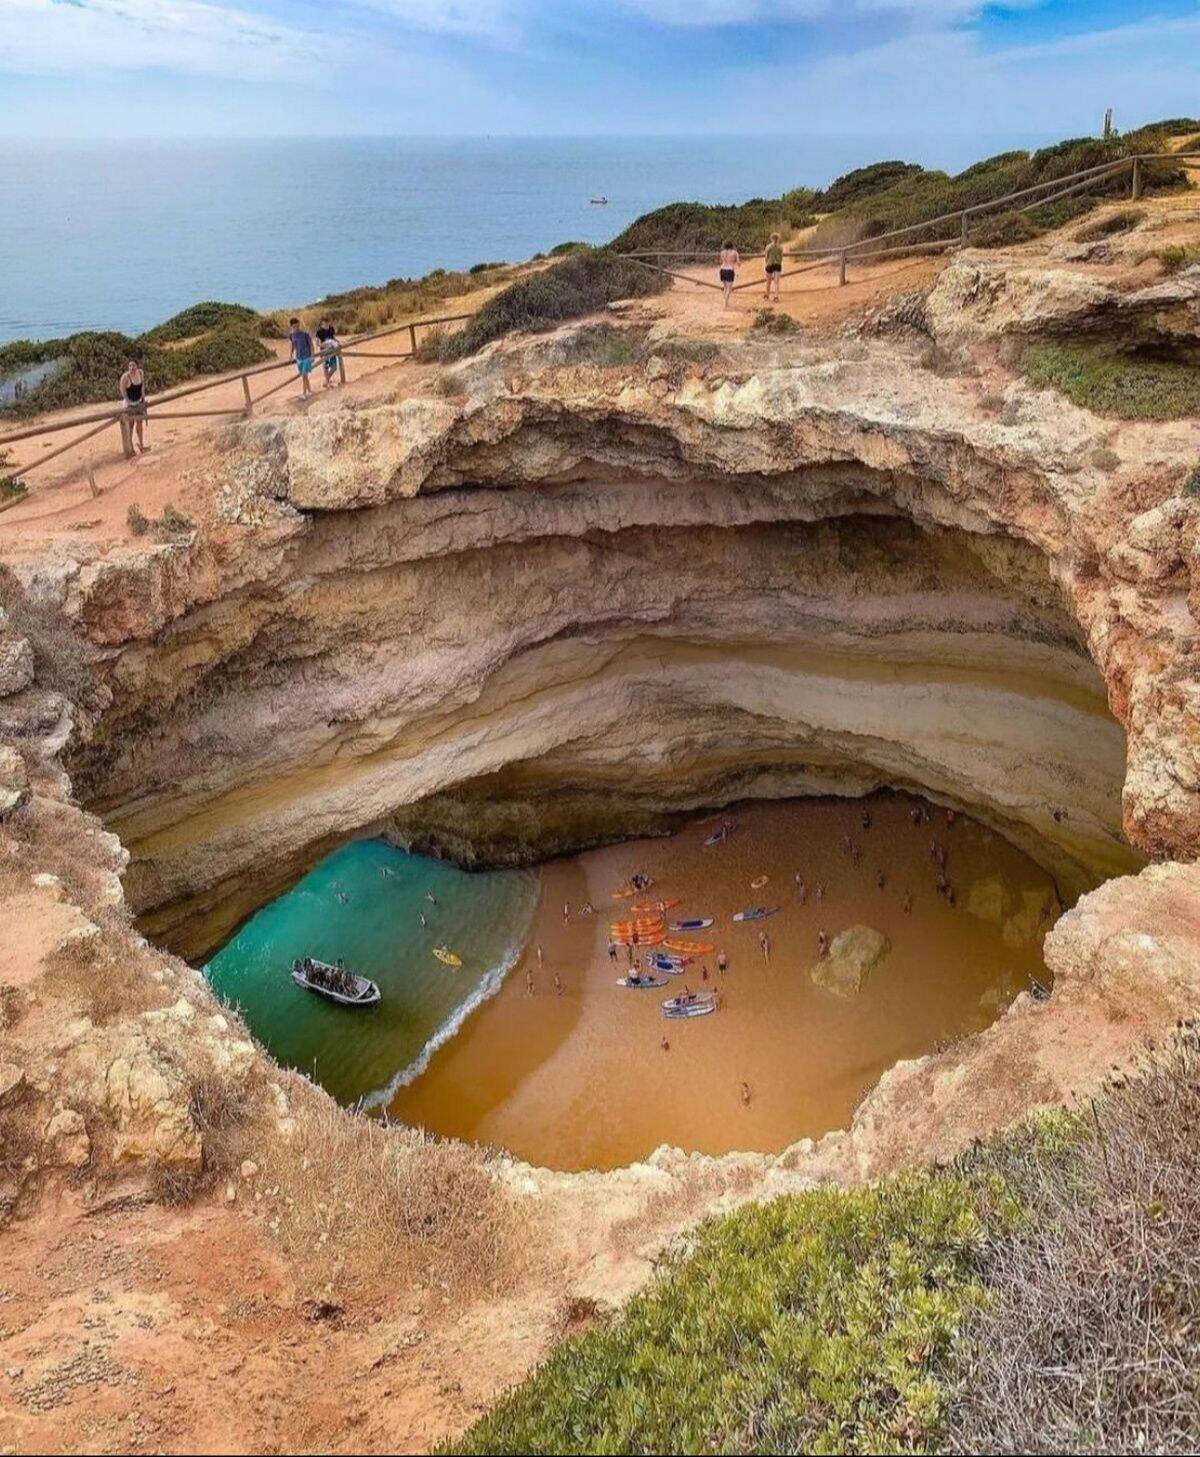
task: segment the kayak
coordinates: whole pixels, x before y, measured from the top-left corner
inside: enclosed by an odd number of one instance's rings
[[[751,881],[751,888],[756,890],[765,886],[768,882],[769,877],[763,874]]]
[[[682,902],[682,897],[673,898],[660,900],[652,903],[636,904],[633,908],[635,915],[649,916],[662,914],[666,910],[679,906]]]
[[[638,978],[625,977],[617,979],[616,985],[623,988],[632,989],[652,988],[657,989],[667,985],[667,979],[664,975],[660,977],[645,976]]]
[[[438,960],[451,967],[461,967],[463,963],[462,958],[445,948],[439,947],[435,947],[432,953]]]
[[[735,922],[745,922],[761,920],[778,912],[779,906],[751,908],[735,913],[731,919]]]
[[[722,843],[733,833],[736,828],[736,824],[732,824],[728,827],[723,827],[711,833],[703,842],[703,848],[709,848]]]
[[[671,923],[669,927],[671,932],[692,932],[710,928],[714,923],[713,918],[709,917],[694,918]]]
[[[715,994],[710,993],[689,998],[677,997],[665,1000],[662,1004],[663,1015],[668,1018],[679,1019],[703,1016],[716,1010]]]
[[[708,955],[716,951],[716,943],[694,942],[667,937],[663,939],[662,944],[668,951],[682,953],[693,956]]]

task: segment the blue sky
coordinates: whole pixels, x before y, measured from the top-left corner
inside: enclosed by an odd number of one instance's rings
[[[1042,134],[1094,133],[1106,105],[1115,107],[1118,125],[1200,111],[1200,0],[1014,0],[1004,5],[961,0],[325,0],[0,0],[0,136],[79,136],[731,132]]]

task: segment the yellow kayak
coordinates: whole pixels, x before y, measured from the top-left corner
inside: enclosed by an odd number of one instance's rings
[[[433,949],[433,955],[442,962],[447,965],[453,967],[461,967],[463,963],[462,958],[445,948],[437,947]]]

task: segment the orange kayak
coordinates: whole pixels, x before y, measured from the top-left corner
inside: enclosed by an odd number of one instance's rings
[[[636,904],[633,908],[635,915],[648,915],[661,914],[682,904],[681,896],[657,901],[650,903]]]
[[[717,949],[715,943],[694,942],[676,938],[666,938],[661,942],[665,949],[675,952],[693,955],[708,955],[714,953]]]
[[[635,896],[640,892],[634,887],[630,886],[613,893],[613,899],[628,899]]]
[[[618,945],[657,946],[664,943],[664,932],[662,928],[648,930],[633,930],[625,932],[613,932],[613,939]]]

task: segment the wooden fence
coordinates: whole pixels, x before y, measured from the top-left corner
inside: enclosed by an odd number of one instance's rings
[[[839,285],[846,285],[848,263],[889,258],[924,252],[936,252],[969,245],[972,220],[1003,209],[1026,213],[1108,181],[1125,171],[1130,171],[1130,195],[1135,200],[1141,197],[1146,166],[1158,162],[1180,162],[1200,160],[1200,151],[1133,155],[1042,182],[1024,189],[851,243],[824,248],[785,250],[787,258],[815,260],[799,267],[782,271],[780,278],[793,277],[836,263]],[[621,256],[652,271],[703,287],[721,289],[723,285],[646,260],[659,259],[711,260],[713,250],[678,252],[648,249],[632,251]],[[952,223],[959,225],[952,236],[880,248],[879,244],[927,232]],[[735,290],[764,286],[759,279],[734,285]],[[744,255],[749,258],[763,257],[761,253]]]
[[[286,387],[297,376],[294,359],[275,361],[237,371],[232,371],[147,397],[147,419],[221,418],[249,418],[255,406]],[[132,412],[121,406],[110,406],[49,424],[32,425],[0,436],[0,447],[30,439],[60,434],[86,426],[90,428],[27,465],[5,467],[7,475],[21,482],[28,474],[114,426],[120,430],[126,455],[132,455],[131,431]],[[344,358],[398,360],[412,358],[418,349],[417,330],[464,322],[474,316],[468,313],[409,321],[352,337],[337,349],[341,381],[345,384]],[[235,408],[167,410],[162,406],[240,381],[245,403]],[[359,346],[399,334],[408,334],[409,349],[398,352],[364,350]],[[255,395],[250,381],[277,371],[289,371],[282,381]],[[87,473],[94,495],[99,493],[91,468]],[[315,356],[314,371],[323,356]]]

